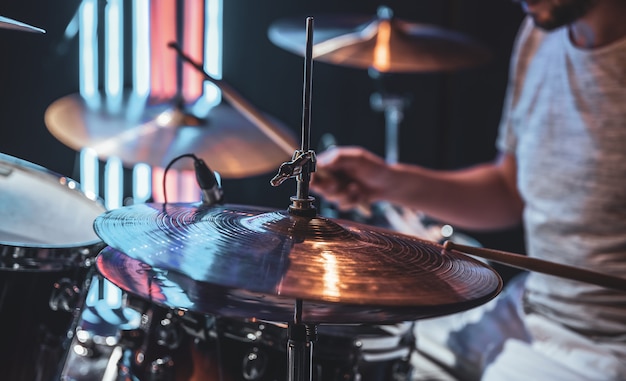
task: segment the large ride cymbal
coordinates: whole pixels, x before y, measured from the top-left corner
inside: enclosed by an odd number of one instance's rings
[[[0,16],[0,29],[8,29],[22,31],[38,33],[45,33],[45,30],[34,26],[29,25],[25,23],[17,21],[6,17]]]
[[[313,59],[337,65],[365,69],[372,68],[380,72],[425,72],[457,70],[476,66],[487,62],[491,57],[491,52],[486,47],[469,37],[457,32],[432,25],[413,23],[405,20],[393,18],[380,11],[377,17],[357,15],[321,15],[315,17],[315,32],[313,50]],[[274,44],[288,51],[303,56],[305,52],[305,38],[306,32],[301,18],[288,18],[275,21],[268,30],[268,37]]]
[[[287,211],[237,205],[165,204],[136,204],[108,211],[94,221],[95,232],[110,246],[99,255],[98,268],[105,277],[121,288],[162,305],[205,313],[279,321],[292,321],[296,299],[303,301],[302,321],[307,323],[392,322],[442,315],[470,308],[485,302],[501,292],[502,281],[496,272],[485,264],[458,253],[448,252],[439,244],[349,221],[294,215]]]
[[[144,163],[157,167],[166,167],[172,159],[183,154],[192,153],[201,158],[224,178],[241,178],[275,171],[281,163],[289,160],[293,152],[288,153],[280,146],[230,105],[223,103],[211,109],[206,117],[201,119],[186,114],[169,103],[151,104],[149,100],[133,100],[128,93],[120,104],[108,103],[103,95],[94,102],[88,102],[79,95],[73,94],[58,99],[49,106],[45,114],[45,122],[48,129],[59,141],[73,149],[91,148],[102,158],[119,157],[125,165]],[[293,150],[297,149],[298,145],[292,132],[274,120],[274,132],[281,135],[283,141],[292,142]],[[193,162],[181,160],[173,167],[179,169],[193,169]]]

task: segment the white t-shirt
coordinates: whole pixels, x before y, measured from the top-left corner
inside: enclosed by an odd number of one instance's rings
[[[598,49],[584,50],[572,45],[566,28],[546,33],[535,27],[528,18],[520,31],[513,59],[509,86],[497,145],[500,151],[516,154],[518,169],[518,185],[525,204],[524,218],[528,255],[546,260],[575,266],[626,278],[626,38]],[[533,272],[528,279],[526,297],[527,309],[588,337],[626,357],[626,292],[608,289]]]

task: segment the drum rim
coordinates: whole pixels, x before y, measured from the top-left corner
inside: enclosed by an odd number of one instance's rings
[[[0,240],[0,257],[5,258],[25,259],[37,264],[57,264],[64,267],[76,261],[71,260],[73,254],[83,254],[86,259],[91,252],[94,258],[100,248],[99,245],[103,245],[102,240],[94,232],[94,238],[63,243],[47,243],[25,242],[10,240]],[[58,185],[78,196],[85,202],[89,202],[100,210],[101,214],[107,211],[102,198],[96,196],[92,197],[80,190],[80,183],[70,177],[62,175],[45,167],[18,157],[13,156],[0,152],[0,164],[4,163],[9,166],[13,166],[29,175],[49,177],[49,179],[57,179]],[[45,254],[53,259],[40,260],[40,253]],[[15,270],[11,268],[0,266],[0,270]],[[17,269],[21,271],[38,271],[35,269]],[[66,258],[61,258],[65,252],[71,254]]]

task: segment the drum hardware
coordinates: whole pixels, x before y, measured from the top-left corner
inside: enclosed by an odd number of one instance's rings
[[[30,32],[37,33],[45,33],[47,32],[43,29],[15,20],[6,17],[0,16],[0,29],[8,29],[13,30]]]
[[[182,336],[180,327],[169,312],[151,308],[140,311],[141,315],[140,323],[138,327],[120,331],[120,344],[128,351],[133,352],[129,357],[131,361],[126,367],[131,369],[132,374],[137,376],[141,379],[170,379],[173,366],[173,361],[169,352],[176,349],[181,345]],[[157,347],[150,344],[156,343]]]
[[[32,272],[45,271],[61,271],[73,266],[84,267],[89,267],[93,264],[94,249],[102,248],[102,246],[94,245],[89,248],[83,247],[69,247],[65,248],[61,247],[27,247],[13,246],[10,242],[0,247],[0,271],[4,270]]]
[[[355,381],[360,379],[371,380],[408,379],[410,372],[410,365],[408,359],[412,344],[408,337],[387,336],[375,327],[354,326],[350,327],[320,325],[314,333],[315,350],[313,354],[313,380],[328,381],[350,380]],[[216,337],[215,341],[222,351],[222,358],[227,359],[225,366],[228,374],[236,375],[242,380],[284,380],[286,376],[286,369],[275,366],[286,361],[286,346],[289,336],[289,325],[283,323],[242,319],[218,318],[214,327]],[[381,373],[375,377],[367,372],[376,372]]]
[[[54,283],[52,292],[49,303],[50,308],[54,311],[59,311],[72,312],[82,307],[82,300],[84,296],[83,291],[84,284],[79,285],[74,279],[64,277]]]
[[[86,379],[111,380],[117,379],[140,380],[174,380],[174,370],[179,362],[184,363],[189,360],[182,359],[187,343],[195,338],[188,332],[203,332],[199,337],[203,337],[205,329],[199,330],[197,325],[201,324],[199,319],[181,311],[163,309],[126,294],[123,298],[123,305],[115,308],[109,306],[93,304],[83,311],[59,377],[62,381],[70,381]],[[131,316],[131,320],[124,322],[117,320],[120,315]]]

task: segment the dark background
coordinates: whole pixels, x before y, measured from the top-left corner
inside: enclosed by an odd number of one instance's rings
[[[510,49],[522,16],[518,5],[506,0],[459,1],[455,0],[372,1],[324,0],[317,1],[269,0],[224,0],[223,49],[223,78],[257,108],[285,123],[299,136],[302,117],[303,58],[281,49],[268,40],[267,31],[272,22],[287,17],[304,17],[328,14],[360,14],[374,16],[379,5],[386,5],[392,8],[396,17],[414,22],[433,24],[463,33],[488,46],[495,55],[491,61],[481,67],[448,73],[418,73],[394,75],[385,77],[386,90],[409,97],[411,101],[400,127],[400,161],[414,163],[433,168],[461,168],[495,157],[494,145],[507,78]],[[2,0],[0,15],[46,29],[46,35],[0,29],[0,152],[38,164],[52,171],[77,179],[76,152],[57,141],[48,131],[44,122],[45,109],[55,100],[78,91],[77,39],[65,41],[62,33],[81,2],[74,0],[57,1],[41,0]],[[313,69],[313,85],[311,141],[314,149],[323,133],[332,133],[340,144],[361,145],[384,156],[384,116],[370,107],[370,96],[381,89],[365,70],[315,62]],[[239,180],[224,180],[227,202],[273,207],[286,207],[295,191],[295,182],[289,181],[277,188],[271,187],[268,181],[275,173]],[[484,246],[519,252],[523,251],[523,237],[518,229],[492,233],[468,232]]]

